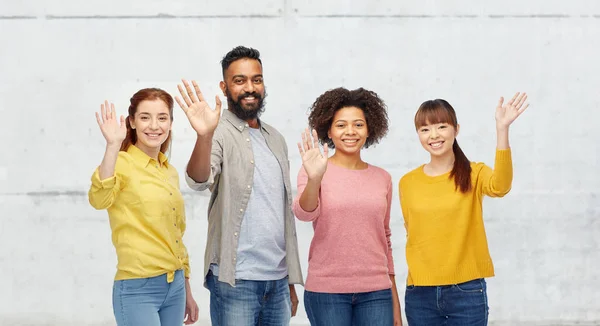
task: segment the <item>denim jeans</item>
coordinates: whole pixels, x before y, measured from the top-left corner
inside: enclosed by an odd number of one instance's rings
[[[407,321],[410,326],[433,326],[437,325],[458,326],[483,326],[487,325],[488,319],[488,312],[487,289],[485,279],[476,279],[468,282],[458,284],[441,286],[407,286],[405,296],[405,310]]]
[[[235,280],[235,288],[224,282],[220,282],[210,270],[205,281],[210,292],[210,309],[212,326],[288,326],[291,318],[291,306],[289,286],[287,277],[279,280],[269,281]]]
[[[185,311],[186,297],[185,280],[183,271],[179,270],[175,274],[173,283],[167,283],[167,275],[165,274],[155,277],[123,280],[115,281],[113,287],[113,309],[116,320],[118,326],[161,326],[182,325]]]
[[[304,292],[304,304],[311,326],[392,326],[394,321],[393,310],[392,293],[391,289],[361,293],[335,294],[337,293],[322,293],[307,291]]]

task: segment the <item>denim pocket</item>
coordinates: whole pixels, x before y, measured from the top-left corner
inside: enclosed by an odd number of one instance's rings
[[[459,291],[468,293],[479,292],[484,292],[485,286],[484,288],[484,284],[485,280],[481,279],[476,279],[474,280],[454,285]]]
[[[406,291],[411,291],[415,289],[415,285],[407,285],[406,287]]]
[[[133,279],[121,280],[123,287],[123,289],[129,291],[133,291],[138,290],[142,288],[148,283],[149,279],[150,278],[136,278],[138,279]]]

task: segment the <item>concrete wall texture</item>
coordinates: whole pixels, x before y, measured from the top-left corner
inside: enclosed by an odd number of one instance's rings
[[[220,58],[239,43],[262,51],[268,99],[263,119],[280,129],[288,141],[293,177],[302,164],[295,145],[307,119],[307,107],[324,91],[337,86],[369,88],[379,93],[388,103],[392,130],[380,145],[365,151],[365,159],[390,171],[396,183],[403,174],[429,159],[419,144],[411,121],[418,105],[426,99],[445,98],[456,107],[462,128],[459,141],[470,159],[492,164],[495,146],[494,109],[499,96],[510,96],[517,91],[528,91],[531,107],[511,128],[515,175],[512,192],[503,199],[486,199],[484,210],[490,249],[496,268],[496,277],[489,279],[490,323],[497,325],[600,325],[600,164],[598,135],[600,20],[600,2],[592,0],[536,0],[368,1],[328,0],[311,3],[297,0],[212,1],[105,0],[80,1],[0,0],[0,137],[6,141],[0,162],[0,325],[113,325],[111,294],[116,262],[106,211],[94,211],[86,201],[91,173],[101,160],[105,144],[93,115],[105,98],[114,101],[119,113],[125,113],[130,95],[142,87],[157,86],[174,93],[179,79],[197,79],[206,95],[219,94]],[[201,325],[208,325],[208,293],[199,280],[207,229],[206,212],[209,193],[194,193],[181,182],[187,208],[188,230],[185,240],[191,254],[193,291],[201,309]],[[172,162],[182,173],[196,136],[178,107],[175,114]],[[398,200],[393,200],[392,229],[399,284],[406,277],[405,236]],[[312,225],[298,222],[301,257],[305,273]],[[302,303],[293,324],[309,325]]]

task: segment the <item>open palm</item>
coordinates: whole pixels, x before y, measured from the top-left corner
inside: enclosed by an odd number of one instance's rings
[[[98,124],[102,133],[108,144],[118,144],[120,145],[125,138],[127,133],[127,130],[124,116],[120,115],[120,124],[117,120],[114,104],[110,102],[110,107],[108,101],[105,101],[105,103],[101,105],[100,114],[97,112],[95,113]]]
[[[306,129],[304,133],[301,134],[302,142],[297,145],[302,158],[303,166],[307,174],[309,179],[322,179],[323,176],[327,168],[328,156],[328,145],[325,143],[322,154],[319,148],[318,139],[316,130],[312,130],[312,140],[310,132]]]
[[[495,115],[497,127],[505,128],[509,126],[515,121],[517,117],[521,115],[527,108],[529,104],[523,106],[527,98],[527,94],[517,92],[513,97],[508,103],[504,104],[504,99],[505,98],[501,97],[497,106]]]
[[[187,81],[183,80],[184,87],[178,84],[178,89],[183,99],[183,100],[176,96],[176,101],[183,110],[193,128],[198,134],[198,135],[205,136],[213,133],[217,126],[221,115],[221,102],[218,96],[215,97],[216,101],[216,105],[215,110],[212,110],[204,98],[196,81],[192,81],[195,91],[195,92]]]

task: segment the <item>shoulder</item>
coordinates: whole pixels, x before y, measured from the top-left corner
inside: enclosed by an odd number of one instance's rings
[[[423,166],[422,165],[408,172],[402,176],[399,182],[400,186],[401,186],[414,180],[419,176],[422,174],[422,170]]]
[[[372,171],[372,173],[380,177],[386,181],[387,182],[391,182],[391,180],[392,178],[390,173],[384,169],[380,167],[373,165],[369,164],[370,167]]]

